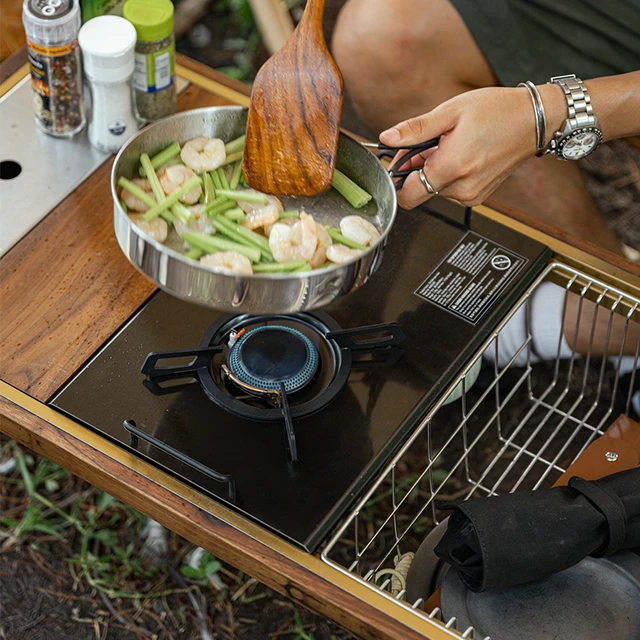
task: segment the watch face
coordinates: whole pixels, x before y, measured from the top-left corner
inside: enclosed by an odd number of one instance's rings
[[[602,135],[599,129],[592,127],[577,129],[559,142],[558,147],[558,155],[564,159],[569,160],[577,160],[583,158],[593,152],[599,145],[602,139]]]

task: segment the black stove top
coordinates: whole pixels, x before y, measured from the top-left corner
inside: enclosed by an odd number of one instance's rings
[[[51,402],[55,407],[206,492],[309,551],[316,549],[365,485],[397,449],[511,305],[547,262],[550,253],[542,245],[450,202],[435,199],[429,208],[398,214],[379,272],[360,290],[315,313],[263,318],[223,315],[158,293]],[[358,327],[396,323],[403,338],[384,344],[389,332],[379,326],[378,340],[357,342]],[[180,350],[192,365],[195,349],[200,349],[196,366],[176,367],[177,360],[161,352]],[[268,390],[272,396],[255,393],[255,386]],[[296,455],[290,455],[292,434]]]

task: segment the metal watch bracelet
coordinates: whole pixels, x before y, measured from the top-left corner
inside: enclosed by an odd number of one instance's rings
[[[557,76],[551,78],[548,84],[557,84],[564,92],[568,109],[568,116],[565,122],[569,125],[571,131],[587,128],[598,128],[597,134],[602,138],[598,120],[594,113],[590,95],[583,81],[574,74]],[[558,149],[563,137],[563,131],[557,131],[552,138],[544,153],[552,153],[558,156]]]

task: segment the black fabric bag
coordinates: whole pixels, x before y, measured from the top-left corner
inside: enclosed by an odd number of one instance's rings
[[[598,481],[586,481],[577,477],[571,479],[566,487],[471,500],[457,504],[439,505],[444,509],[452,509],[447,532],[435,549],[436,555],[456,569],[467,588],[477,592],[504,588],[540,579],[573,566],[588,556],[607,556],[624,549],[640,552],[640,467],[610,475]]]

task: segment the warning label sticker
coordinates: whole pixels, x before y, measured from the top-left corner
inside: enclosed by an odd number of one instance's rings
[[[527,259],[474,232],[468,232],[441,262],[415,292],[416,295],[441,307],[475,325],[497,301],[500,295],[521,269],[528,263]]]

